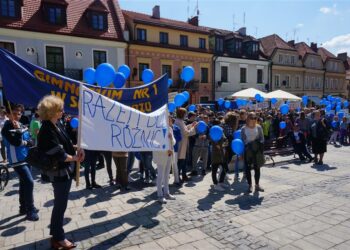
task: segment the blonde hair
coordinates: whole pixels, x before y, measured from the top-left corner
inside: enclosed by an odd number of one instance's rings
[[[50,96],[45,96],[39,103],[37,107],[38,111],[37,112],[42,120],[51,120],[56,114],[62,110],[64,106],[64,102],[58,97],[57,96],[49,95]]]

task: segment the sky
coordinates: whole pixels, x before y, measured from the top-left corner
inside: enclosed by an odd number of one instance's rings
[[[303,41],[307,43],[316,42],[329,50],[335,54],[343,52],[347,52],[350,57],[350,0],[325,0],[321,1],[313,0],[240,0],[198,0],[200,25],[216,28],[220,28],[230,30],[237,30],[241,27],[247,27],[247,33],[258,38],[273,34],[277,34],[283,39],[288,41],[293,39],[297,42]],[[197,0],[119,0],[122,9],[151,14],[153,6],[158,5],[160,6],[161,17],[184,21],[196,14]]]

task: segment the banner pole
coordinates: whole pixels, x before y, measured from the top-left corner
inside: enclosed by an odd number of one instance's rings
[[[79,94],[78,111],[78,117],[79,123],[78,130],[77,147],[78,152],[81,148],[81,137],[82,119],[82,106],[81,108],[82,95],[83,91],[82,90],[83,83],[81,82],[80,81],[79,88]],[[77,162],[76,171],[76,187],[80,186],[79,185],[80,177],[80,169],[81,163],[79,162]]]

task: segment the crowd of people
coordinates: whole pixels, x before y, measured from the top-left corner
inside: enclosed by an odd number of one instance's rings
[[[30,166],[25,161],[29,148],[35,146],[52,158],[52,168],[41,173],[43,180],[53,184],[54,203],[50,226],[51,244],[54,249],[70,249],[76,247],[74,243],[66,239],[63,228],[63,221],[72,181],[75,177],[77,163],[81,162],[84,169],[85,184],[87,190],[102,188],[102,183],[96,183],[96,169],[106,167],[110,185],[126,193],[130,189],[129,182],[138,181],[147,184],[154,183],[157,188],[158,201],[163,204],[176,198],[169,192],[169,179],[172,172],[175,186],[180,187],[184,183],[190,181],[193,176],[211,174],[214,191],[223,192],[228,188],[227,174],[230,170],[229,165],[233,164],[234,181],[247,180],[247,193],[265,191],[260,182],[260,169],[265,163],[264,151],[269,141],[275,140],[280,147],[290,144],[301,161],[307,161],[322,166],[328,143],[346,145],[350,143],[350,127],[346,117],[339,119],[337,115],[326,115],[323,109],[305,108],[299,112],[291,110],[288,114],[281,114],[279,110],[269,109],[252,112],[243,109],[237,110],[213,111],[209,107],[197,106],[196,112],[189,112],[184,108],[179,108],[169,116],[169,130],[170,150],[158,152],[105,152],[77,149],[77,130],[70,126],[70,116],[64,114],[64,103],[59,97],[45,96],[30,119],[23,115],[24,107],[16,104],[0,109],[1,143],[1,154],[3,161],[18,165],[13,167],[19,178],[19,212],[31,221],[39,221],[38,210],[34,205],[33,188],[34,184]],[[244,142],[244,153],[236,156],[230,142],[237,138]],[[224,133],[219,140],[213,140],[209,132],[212,126],[220,126]],[[136,158],[140,161],[136,172],[139,180],[135,179],[134,163]],[[201,121],[207,125],[204,131],[198,129]],[[116,175],[113,176],[112,159],[116,168]],[[254,170],[254,186],[252,181],[251,170]],[[240,179],[240,167],[243,171]],[[280,126],[282,121],[286,126]]]

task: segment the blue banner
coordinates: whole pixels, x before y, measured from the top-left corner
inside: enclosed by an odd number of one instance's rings
[[[79,87],[81,82],[63,76],[32,64],[16,56],[4,49],[0,49],[0,72],[3,84],[5,96],[8,100],[14,103],[22,104],[28,107],[36,107],[40,100],[47,95],[55,95],[61,98],[65,103],[65,112],[74,115],[78,115],[78,109]],[[85,86],[107,97],[143,112],[148,113],[152,112],[160,108],[168,102],[168,76],[165,74],[160,78],[149,84],[133,88],[105,88],[89,85],[84,83]]]

